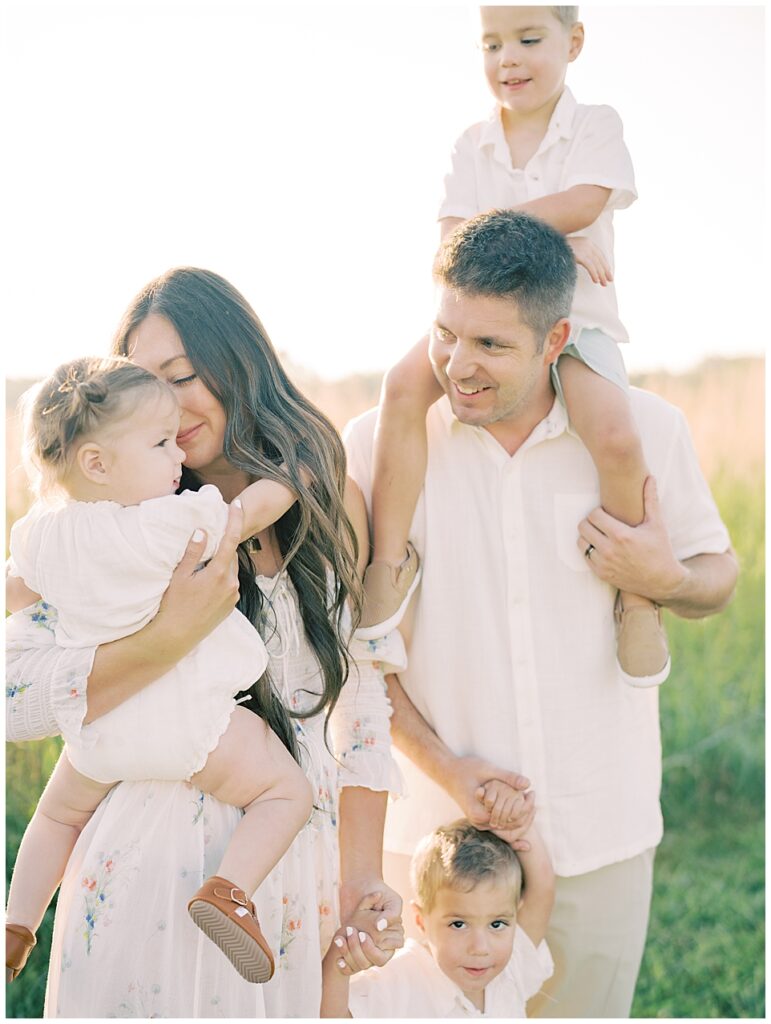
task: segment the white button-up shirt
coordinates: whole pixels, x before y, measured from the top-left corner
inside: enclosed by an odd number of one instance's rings
[[[516,928],[512,956],[505,968],[485,988],[484,1011],[478,1010],[458,986],[442,972],[427,948],[410,939],[383,968],[374,967],[354,976],[351,981],[349,1008],[353,1018],[459,1018],[472,1017],[525,1018],[525,1002],[539,991],[554,969],[551,956],[545,941],[536,948],[523,930]]]
[[[578,521],[600,503],[597,472],[584,445],[568,428],[564,408],[557,402],[515,454],[510,457],[487,430],[459,423],[444,397],[428,413],[429,455],[427,475],[410,534],[423,559],[423,575],[409,651],[409,669],[399,677],[408,695],[432,728],[458,756],[475,755],[528,776],[536,792],[539,822],[559,875],[576,875],[631,857],[657,844],[663,833],[659,802],[661,767],[657,689],[635,689],[622,682],[617,669],[613,612],[615,590],[595,576],[576,545]],[[646,462],[657,480],[663,513],[677,558],[727,551],[729,539],[699,468],[683,413],[656,396],[632,388],[631,401],[643,441]],[[449,796],[400,754],[409,796],[390,805],[386,826],[386,849],[411,854],[419,837],[462,813]],[[373,413],[366,414],[348,427],[349,470],[369,500]],[[667,685],[679,685],[676,664]]]
[[[612,190],[608,202],[596,221],[575,234],[588,238],[600,248],[613,266],[614,240],[612,211],[629,206],[637,197],[631,160],[623,138],[622,122],[614,109],[604,105],[579,105],[569,90],[565,88],[556,106],[540,146],[524,168],[514,168],[502,126],[500,107],[496,107],[488,120],[471,126],[457,141],[451,156],[451,168],[444,181],[445,191],[437,219],[456,217],[467,219],[491,209],[505,209],[580,185],[601,185]],[[629,341],[627,332],[619,319],[615,287],[612,283],[604,287],[593,283],[584,267],[578,267],[577,284],[570,318],[573,325],[598,328],[620,343]]]

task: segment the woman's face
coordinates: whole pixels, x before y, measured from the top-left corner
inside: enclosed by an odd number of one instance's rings
[[[150,314],[128,337],[128,356],[135,363],[171,385],[177,397],[180,409],[180,427],[175,441],[185,452],[185,466],[200,473],[205,478],[209,469],[218,470],[224,468],[223,446],[226,422],[226,415],[222,406],[198,377],[186,353],[180,336],[170,321],[158,314]]]

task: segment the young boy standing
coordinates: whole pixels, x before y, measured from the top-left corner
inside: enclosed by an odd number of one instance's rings
[[[612,516],[634,526],[643,519],[643,485],[648,472],[628,401],[628,381],[617,343],[629,341],[618,315],[613,280],[613,211],[630,205],[636,198],[633,171],[618,115],[611,107],[578,105],[565,84],[566,67],[582,52],[584,33],[577,7],[509,6],[480,8],[480,38],[485,75],[497,105],[489,120],[468,129],[456,143],[439,215],[443,238],[462,222],[490,209],[513,209],[536,216],[566,235],[579,269],[571,317],[572,334],[554,371],[555,389],[567,408],[571,425],[589,451],[598,472],[602,505]],[[364,638],[384,620],[392,626],[415,578],[415,553],[406,540],[427,467],[425,417],[428,407],[443,394],[431,371],[425,338],[386,376],[377,427],[373,479],[373,561],[365,578],[366,600],[362,634]],[[670,657],[657,605],[638,595],[621,592],[617,604],[619,677],[632,686],[659,685],[669,675]],[[459,395],[470,407],[490,384],[481,374],[471,387],[458,384]],[[495,339],[486,339],[489,350],[495,351]],[[584,554],[591,559],[593,547],[589,544]]]
[[[532,825],[515,851],[505,832],[479,831],[464,819],[436,829],[419,843],[412,862],[416,922],[423,936],[422,944],[411,940],[386,965],[357,974],[349,984],[349,975],[362,969],[366,962],[367,936],[361,943],[357,929],[370,922],[356,915],[369,913],[361,908],[347,926],[340,929],[325,959],[321,1017],[403,1018],[524,1017],[526,1000],[538,991],[554,969],[544,938],[554,897],[554,875],[545,845]]]

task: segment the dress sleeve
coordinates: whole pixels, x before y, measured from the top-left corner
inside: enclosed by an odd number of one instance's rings
[[[631,205],[637,198],[632,161],[623,137],[623,125],[617,112],[611,106],[599,105],[592,108],[578,132],[569,156],[567,178],[564,184],[565,190],[578,185],[592,184],[612,189],[607,205],[608,209],[622,209]]]
[[[182,557],[192,534],[197,527],[206,531],[207,542],[202,561],[210,559],[218,547],[227,523],[228,507],[217,488],[212,485],[205,485],[197,491],[185,491],[181,493],[148,500],[131,509],[123,510],[130,522],[135,516],[149,562],[163,566],[168,573],[174,569]]]
[[[469,220],[479,212],[477,196],[475,158],[475,146],[469,132],[465,132],[456,142],[450,156],[450,167],[444,178],[444,192],[437,217],[438,221],[450,216]]]
[[[41,600],[9,617],[6,622],[6,731],[8,741],[36,740],[59,734],[66,738],[76,736],[81,730],[86,710],[86,686],[97,648],[64,648],[56,646],[54,632],[58,614],[52,606]]]
[[[388,791],[393,796],[401,795],[404,790],[401,774],[391,753],[390,721],[392,710],[385,686],[384,672],[402,669],[406,661],[401,636],[395,632],[384,638],[367,642],[353,640],[350,647],[352,656],[349,675],[330,718],[330,730],[336,756],[340,763],[339,786],[365,787],[377,791]]]

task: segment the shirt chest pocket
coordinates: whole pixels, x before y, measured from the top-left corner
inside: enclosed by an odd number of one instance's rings
[[[557,552],[560,559],[567,567],[576,572],[589,572],[590,570],[585,557],[578,548],[577,544],[579,523],[588,513],[600,504],[599,494],[595,492],[565,493],[554,495],[554,526]]]

